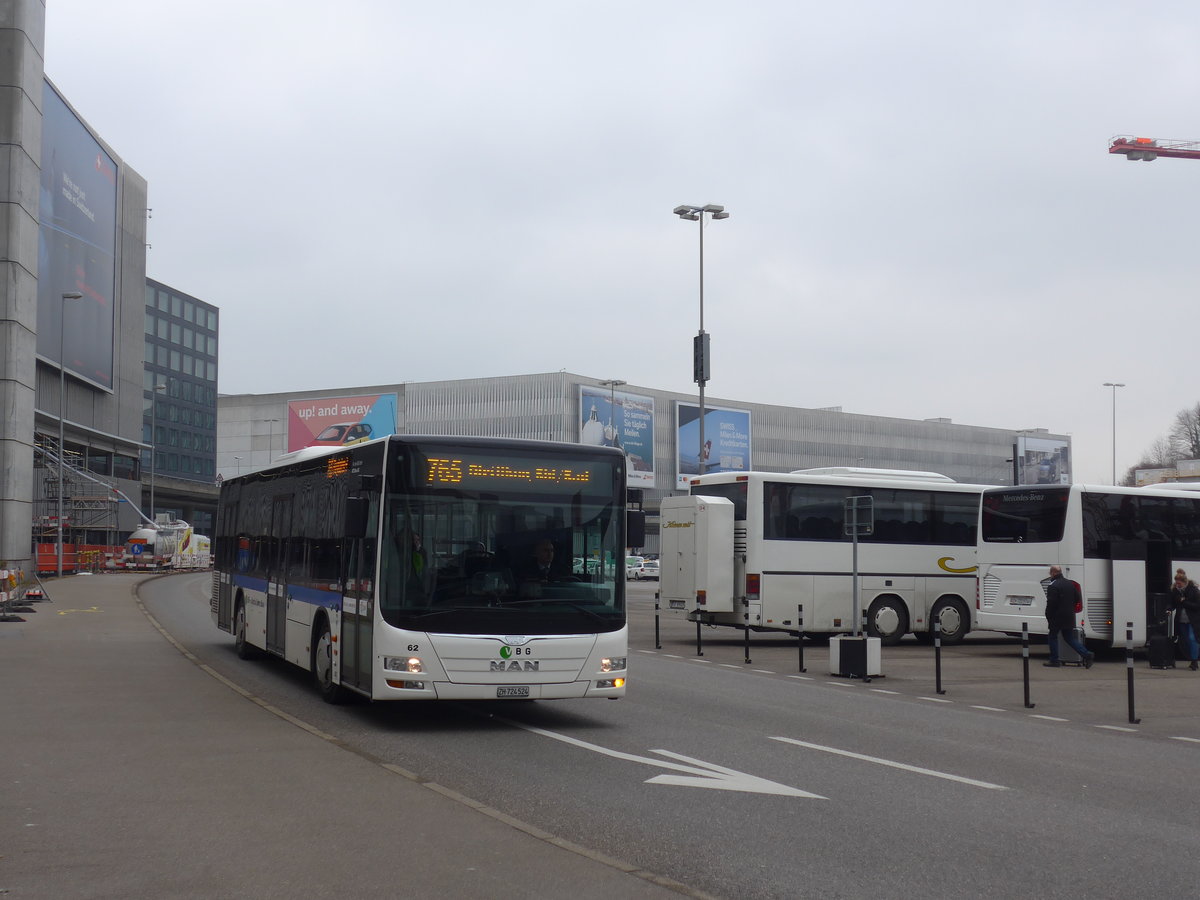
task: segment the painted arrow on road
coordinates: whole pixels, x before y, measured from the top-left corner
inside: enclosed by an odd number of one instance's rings
[[[755,776],[661,749],[649,751],[682,762],[671,762],[617,751],[523,723],[496,717],[507,724],[574,746],[614,758],[671,770],[680,774],[660,775],[647,779],[646,783],[682,786],[818,799],[828,798]]]

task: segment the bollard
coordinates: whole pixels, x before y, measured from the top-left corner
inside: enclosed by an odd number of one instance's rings
[[[743,598],[744,614],[744,663],[749,665],[752,661],[750,655],[750,607],[748,598]]]
[[[798,616],[797,620],[798,628],[798,636],[799,672],[804,674],[806,670],[804,662],[804,651],[803,642],[804,638],[803,619],[803,604],[798,604]]]
[[[703,656],[701,632],[701,612],[698,606],[695,612],[696,618],[696,638],[697,656]]]
[[[655,649],[661,649],[660,628],[660,593],[656,591],[655,596]]]
[[[1024,706],[1028,709],[1034,708],[1035,704],[1030,702],[1029,635],[1027,622],[1022,622],[1022,648],[1023,670],[1024,692]]]
[[[1128,721],[1132,724],[1140,724],[1140,718],[1135,718],[1134,678],[1132,622],[1127,622],[1126,639],[1126,658],[1128,705]]]
[[[941,631],[940,620],[935,620],[934,625],[935,672],[936,689],[936,693],[940,695],[947,693],[942,687],[941,652]]]
[[[861,635],[864,642],[868,636],[868,615],[866,610],[863,609],[861,619]],[[869,666],[866,662],[868,655],[864,650],[864,668],[863,683],[871,683],[871,677],[869,673]]]

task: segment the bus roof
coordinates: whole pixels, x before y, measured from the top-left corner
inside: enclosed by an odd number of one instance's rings
[[[851,467],[836,467],[821,467],[798,470],[794,470],[789,474],[832,476],[840,478],[904,480],[927,482],[956,483],[954,479],[939,473],[922,471]]]

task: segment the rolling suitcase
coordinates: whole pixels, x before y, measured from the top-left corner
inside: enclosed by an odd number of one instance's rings
[[[1084,665],[1084,660],[1078,653],[1064,638],[1062,631],[1057,635],[1058,653],[1058,658],[1062,665],[1075,665],[1080,666]],[[1083,643],[1083,633],[1081,628],[1075,627],[1073,630],[1075,636],[1080,643]]]
[[[1174,632],[1174,617],[1168,613],[1166,620],[1166,626],[1165,633],[1159,632],[1150,635],[1147,646],[1148,658],[1150,667],[1156,669],[1175,668],[1176,646],[1177,641]]]

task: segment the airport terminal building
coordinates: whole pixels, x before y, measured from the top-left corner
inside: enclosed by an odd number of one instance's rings
[[[1069,480],[1070,438],[1042,430],[1014,430],[952,423],[948,419],[912,420],[763,404],[744,400],[706,397],[704,442],[700,441],[697,396],[563,372],[489,378],[395,384],[270,394],[218,395],[217,471],[224,478],[260,469],[282,454],[311,444],[344,442],[391,433],[494,436],[614,445],[626,450],[632,502],[642,504],[649,515],[648,550],[657,549],[655,518],[662,497],[687,491],[687,480],[697,473],[702,452],[706,471],[785,471],[830,466],[936,471],[966,484],[1058,483]]]

